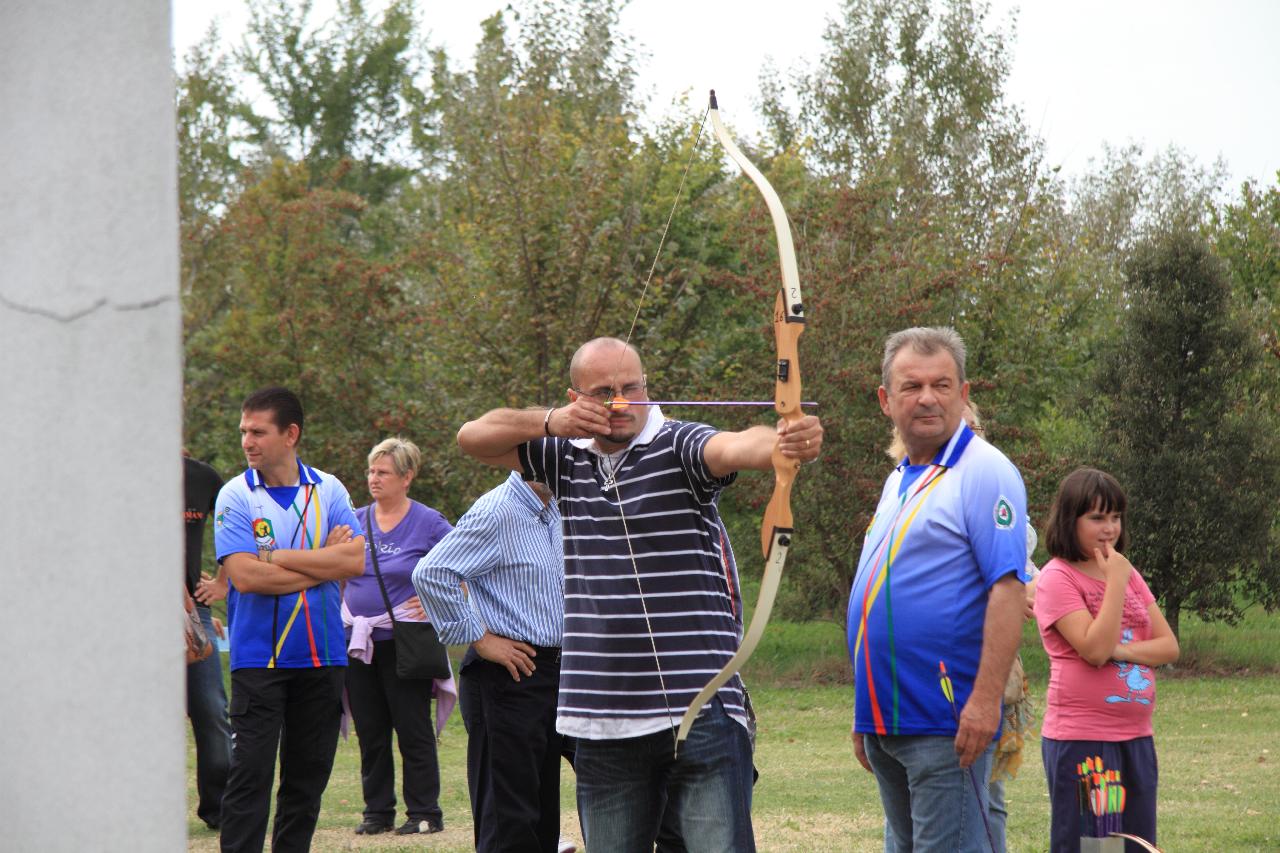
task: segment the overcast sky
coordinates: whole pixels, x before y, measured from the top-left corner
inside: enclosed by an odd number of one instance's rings
[[[1280,163],[1280,111],[1276,91],[1280,83],[1280,52],[1274,44],[1280,29],[1280,2],[1264,0],[1075,0],[1071,4],[1055,0],[992,0],[991,18],[1006,26],[1017,8],[1017,27],[1008,95],[1025,110],[1026,123],[1046,140],[1049,163],[1077,175],[1109,144],[1142,143],[1149,152],[1176,144],[1207,166],[1221,155],[1234,182],[1250,177],[1274,186]],[[837,0],[633,0],[623,13],[622,24],[648,54],[641,67],[640,84],[649,104],[660,109],[688,89],[700,100],[708,88],[716,88],[725,117],[748,125],[760,69],[767,56],[783,71],[821,55],[824,25],[840,8]],[[418,7],[434,43],[443,43],[456,62],[466,60],[479,36],[479,21],[507,3],[495,0],[442,3],[437,0],[419,0]],[[179,55],[202,36],[211,19],[217,18],[226,36],[237,42],[246,18],[243,0],[174,0],[174,46]],[[316,10],[332,9],[332,2],[315,0]]]

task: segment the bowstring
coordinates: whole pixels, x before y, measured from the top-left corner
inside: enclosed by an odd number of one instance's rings
[[[677,208],[693,162],[696,157],[698,146],[710,108],[709,105],[703,112],[683,171],[656,250],[645,280],[640,297],[627,334],[624,340],[629,345],[637,324],[639,315],[644,303],[664,247]],[[621,357],[615,371],[615,377],[621,362]]]
[[[600,457],[608,468],[608,481],[612,483],[619,515],[640,601],[670,728],[673,734],[673,754],[678,751],[678,742],[675,738],[677,728],[665,684],[665,679],[635,553],[631,541],[620,489],[620,470],[630,454],[629,450],[615,462],[608,454]],[[703,113],[665,223],[639,299],[610,383],[611,395],[624,358],[633,336],[672,222],[696,155],[710,106]],[[650,410],[646,409],[646,425]]]

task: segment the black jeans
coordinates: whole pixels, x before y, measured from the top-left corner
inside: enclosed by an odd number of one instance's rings
[[[303,853],[308,850],[319,814],[321,799],[332,769],[341,718],[341,696],[344,666],[300,669],[243,668],[232,671],[231,721],[233,733],[232,764],[222,807],[221,850],[225,853],[263,850],[277,750],[280,756],[280,778],[272,836],[272,853]]]
[[[560,768],[562,737],[555,729],[560,664],[558,649],[537,647],[534,673],[515,682],[505,667],[480,658],[470,649],[462,665],[460,699],[463,722],[468,732],[468,784],[473,811],[475,844],[478,853],[555,853],[559,835]]]
[[[393,822],[396,810],[394,757],[392,751],[392,729],[396,733],[402,761],[404,803],[409,818],[416,821],[442,819],[442,812],[438,804],[440,781],[433,717],[431,713],[432,680],[401,680],[396,674],[395,640],[374,641],[372,662],[368,665],[349,657],[346,679],[348,698],[359,742],[365,817]]]

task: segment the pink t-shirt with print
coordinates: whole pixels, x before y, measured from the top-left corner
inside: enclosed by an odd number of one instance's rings
[[[1153,735],[1152,716],[1155,705],[1155,671],[1149,666],[1111,660],[1099,668],[1085,662],[1054,625],[1056,621],[1072,612],[1086,608],[1095,618],[1104,596],[1106,582],[1085,575],[1057,557],[1044,566],[1037,587],[1034,608],[1041,638],[1050,660],[1050,676],[1042,735],[1057,740],[1123,741]],[[1145,582],[1136,569],[1130,573],[1116,643],[1148,640],[1152,634],[1148,608],[1155,600]]]

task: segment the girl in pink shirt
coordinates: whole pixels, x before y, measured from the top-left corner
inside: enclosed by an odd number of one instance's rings
[[[1178,643],[1143,578],[1122,554],[1128,541],[1124,523],[1127,496],[1109,473],[1082,467],[1064,478],[1052,508],[1044,540],[1052,560],[1045,565],[1038,582],[1034,610],[1050,664],[1050,678],[1042,734],[1042,752],[1051,801],[1051,851],[1078,851],[1082,832],[1094,828],[1092,814],[1080,803],[1078,764],[1100,755],[1107,770],[1118,770],[1127,795],[1121,820],[1124,832],[1155,842],[1158,769],[1152,736],[1152,715],[1155,704],[1155,667],[1178,659]],[[1126,841],[1127,848],[1138,852],[1139,846]]]

